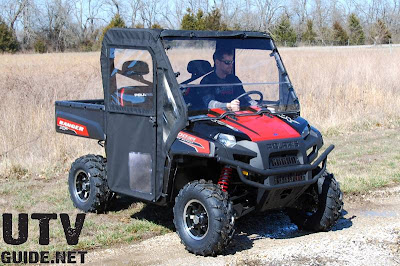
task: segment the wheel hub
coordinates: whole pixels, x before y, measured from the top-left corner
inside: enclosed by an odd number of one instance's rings
[[[82,190],[87,191],[89,190],[89,183],[84,183],[82,186]]]
[[[75,183],[74,192],[75,196],[78,200],[82,202],[86,202],[88,200],[90,192],[90,181],[89,177],[85,171],[81,170],[75,174],[75,179],[74,185]]]
[[[207,235],[208,231],[208,214],[206,209],[200,201],[194,199],[189,201],[186,205],[184,209],[183,217],[185,228],[190,237],[196,240],[201,240]]]
[[[206,223],[205,216],[204,214],[199,214],[201,215],[197,215],[193,216],[193,219],[192,219],[195,225],[199,224],[204,225]]]
[[[195,225],[199,224],[200,220],[200,217],[196,215],[195,217],[194,215],[193,221]]]

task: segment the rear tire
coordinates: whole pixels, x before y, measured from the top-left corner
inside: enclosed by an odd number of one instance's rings
[[[312,186],[300,197],[296,208],[290,209],[288,210],[288,214],[292,222],[297,225],[299,229],[315,232],[322,231],[328,231],[336,224],[340,217],[343,207],[343,194],[340,189],[339,183],[335,179],[333,175],[325,171],[319,179],[317,183]]]
[[[107,204],[111,198],[112,194],[107,184],[106,173],[106,159],[101,156],[89,154],[79,158],[72,164],[69,174],[69,181],[68,179],[70,196],[74,206],[79,209],[85,212],[103,212],[106,210]]]
[[[226,192],[222,192],[219,186],[209,183],[204,180],[190,182],[182,188],[175,200],[175,205],[173,209],[174,215],[174,222],[176,230],[187,250],[195,254],[206,256],[210,255],[214,256],[220,253],[227,247],[233,236],[234,232],[234,213],[232,204],[229,200]]]

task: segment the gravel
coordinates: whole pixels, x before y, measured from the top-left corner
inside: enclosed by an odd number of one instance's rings
[[[224,254],[216,257],[204,257],[191,254],[185,250],[176,233],[172,233],[152,238],[136,244],[88,252],[88,262],[94,265],[102,264],[109,265],[250,265],[400,265],[400,186],[378,190],[367,195],[345,197],[345,203],[343,216],[332,231],[309,234],[299,230],[292,224],[283,212],[277,212],[261,215],[251,215],[238,220],[236,226],[236,234],[232,242]]]

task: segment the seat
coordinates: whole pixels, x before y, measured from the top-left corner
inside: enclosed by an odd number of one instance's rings
[[[187,71],[192,75],[191,78],[181,83],[182,84],[187,84],[197,79],[206,74],[207,74],[213,70],[212,66],[211,66],[210,62],[209,62],[205,60],[193,60],[189,62],[187,67]]]

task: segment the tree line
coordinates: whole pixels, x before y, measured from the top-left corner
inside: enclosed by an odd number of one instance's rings
[[[396,43],[400,42],[400,0],[374,0],[370,1],[350,0],[232,0],[214,0],[211,4],[210,0],[169,0],[165,1],[151,0],[0,0],[0,52],[14,52],[20,50],[34,50],[38,52],[74,50],[81,51],[98,50],[105,31],[111,27],[156,28],[196,30],[244,30],[269,32],[280,45],[292,46],[303,45],[354,45]]]

